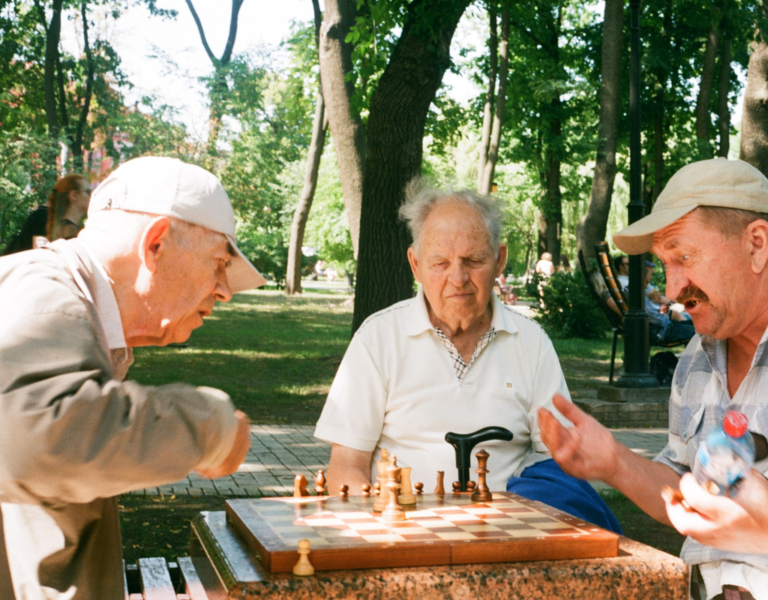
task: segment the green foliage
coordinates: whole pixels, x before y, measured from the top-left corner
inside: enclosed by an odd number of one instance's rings
[[[48,193],[56,179],[56,171],[52,166],[58,153],[58,147],[51,144],[46,135],[34,133],[18,133],[0,130],[0,249],[4,248],[21,227],[28,214],[35,206],[46,202]]]
[[[542,288],[541,297],[542,307],[539,312],[537,319],[552,337],[566,338],[573,337],[589,339],[598,339],[604,336],[607,326],[607,321],[591,294],[588,285],[581,271],[577,270],[574,274],[556,273],[550,277]]]

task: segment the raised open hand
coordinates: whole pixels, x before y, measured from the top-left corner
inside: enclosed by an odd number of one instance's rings
[[[553,402],[555,408],[573,423],[573,427],[564,427],[548,409],[540,408],[538,412],[538,419],[542,440],[555,460],[566,473],[581,479],[605,479],[614,471],[616,464],[616,442],[610,431],[593,418],[560,395],[554,395]]]

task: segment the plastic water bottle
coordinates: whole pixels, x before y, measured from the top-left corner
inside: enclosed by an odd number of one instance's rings
[[[733,410],[725,414],[722,424],[708,434],[698,449],[693,469],[693,474],[699,484],[712,494],[734,496],[739,484],[752,467],[755,457],[755,448],[752,436],[748,429],[748,419],[743,413]]]

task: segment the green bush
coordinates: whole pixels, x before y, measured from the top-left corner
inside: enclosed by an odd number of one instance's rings
[[[568,338],[575,337],[587,339],[598,339],[603,337],[607,329],[608,323],[596,302],[581,271],[577,270],[574,274],[556,273],[542,287],[542,305],[536,318],[550,335],[557,338]]]

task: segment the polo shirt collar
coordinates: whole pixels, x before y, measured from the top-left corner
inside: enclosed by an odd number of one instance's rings
[[[435,329],[429,318],[426,300],[422,287],[420,285],[417,294],[410,306],[410,311],[407,328],[407,335],[412,336],[417,336],[426,331]],[[516,333],[518,329],[509,310],[505,309],[504,305],[499,300],[495,293],[492,293],[491,300],[493,313],[491,325],[497,332],[502,331],[512,334]]]

